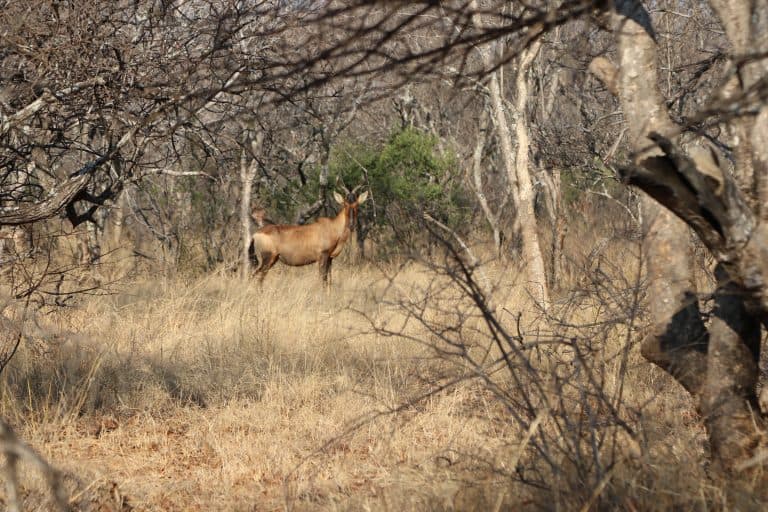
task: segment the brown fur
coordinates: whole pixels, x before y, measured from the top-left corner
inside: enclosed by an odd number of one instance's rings
[[[321,217],[314,223],[306,225],[266,225],[253,235],[249,252],[256,263],[256,271],[261,274],[260,279],[263,280],[266,274],[278,260],[290,266],[302,266],[317,262],[324,283],[329,283],[333,258],[339,255],[356,222],[358,206],[367,199],[367,191],[358,198],[351,197],[352,203],[335,192],[334,197],[343,207],[334,219]]]

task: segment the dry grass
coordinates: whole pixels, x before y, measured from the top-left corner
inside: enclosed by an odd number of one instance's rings
[[[590,413],[586,404],[603,400],[557,384],[569,378],[573,359],[561,345],[544,345],[531,360],[547,394],[562,401],[526,431],[493,386],[503,388],[511,403],[528,388],[516,390],[504,372],[496,371],[484,380],[466,378],[442,391],[438,387],[454,378],[477,376],[463,358],[441,352],[446,335],[430,331],[430,326],[453,324],[463,341],[477,342],[469,351],[485,350],[488,340],[482,319],[469,313],[451,318],[455,311],[472,312],[472,307],[449,281],[415,265],[386,269],[339,265],[330,296],[319,288],[315,269],[274,268],[263,289],[222,275],[147,280],[125,284],[118,293],[82,301],[75,307],[38,319],[35,333],[45,342],[25,344],[4,374],[2,411],[24,438],[67,475],[66,484],[74,508],[86,510],[284,510],[516,510],[522,508],[579,510],[585,503],[633,510],[699,509],[717,502],[720,487],[705,478],[702,429],[686,396],[629,350],[638,326],[600,323],[614,311],[589,299],[577,304],[565,294],[557,309],[562,339],[593,336],[596,373],[605,396],[619,396],[620,417],[630,422],[635,436],[616,435],[618,449],[598,448],[594,460],[611,462],[595,476],[576,462],[583,438],[589,446],[590,430],[615,428],[595,423],[604,413]],[[517,329],[514,312],[523,311],[522,330],[533,334],[541,325],[514,270],[496,264],[485,267],[484,278],[498,286],[493,305],[511,332]],[[49,505],[40,476],[26,473],[27,506],[43,510]],[[557,443],[550,455],[560,460],[562,474],[555,475],[539,462],[545,435]],[[549,478],[556,490],[526,485],[520,467],[537,480]],[[584,430],[571,438],[562,417]],[[420,314],[408,314],[408,305],[427,304]],[[526,434],[543,437],[526,445]]]

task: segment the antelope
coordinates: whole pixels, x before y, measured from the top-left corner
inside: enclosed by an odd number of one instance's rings
[[[367,190],[357,197],[358,186],[350,192],[344,187],[345,197],[334,190],[333,197],[343,207],[334,219],[322,217],[312,224],[302,225],[265,225],[252,236],[249,252],[255,262],[256,272],[260,273],[260,283],[264,280],[266,274],[278,260],[289,266],[303,266],[317,262],[324,285],[329,285],[332,261],[339,255],[356,224],[359,205],[365,202],[368,196]]]
[[[252,225],[251,230],[255,226],[258,230],[268,225],[273,225],[277,223],[266,217],[266,210],[263,208],[257,206],[252,209],[251,213]]]

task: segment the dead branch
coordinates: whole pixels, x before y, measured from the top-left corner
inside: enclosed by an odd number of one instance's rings
[[[67,499],[62,485],[60,472],[47,463],[37,452],[19,439],[15,434],[13,430],[4,420],[0,418],[0,449],[7,459],[3,471],[5,475],[8,498],[8,510],[12,512],[21,512],[18,472],[18,461],[25,461],[37,468],[43,475],[48,484],[56,508],[61,511],[68,510]]]

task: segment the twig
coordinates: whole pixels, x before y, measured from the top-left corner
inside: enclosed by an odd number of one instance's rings
[[[61,482],[61,476],[59,472],[45,461],[37,452],[17,438],[12,429],[4,420],[0,419],[0,451],[6,456],[6,463],[2,470],[5,476],[8,499],[8,511],[13,512],[20,512],[21,508],[19,499],[18,460],[23,459],[37,467],[44,476],[48,484],[57,509],[61,511],[68,510],[67,500]]]
[[[422,217],[426,220],[433,223],[453,236],[462,248],[468,255],[470,259],[470,263],[474,269],[478,272],[483,281],[485,290],[484,291],[490,302],[492,295],[492,290],[490,282],[479,264],[479,261],[468,246],[456,232],[449,227],[425,212],[424,212]]]
[[[588,501],[581,507],[580,512],[588,512],[597,500],[601,494],[612,478],[615,472],[619,465],[614,465],[605,475],[594,490]]]
[[[0,362],[0,376],[1,376],[7,365],[11,360],[14,356],[18,349],[23,338],[24,326],[26,320],[28,309],[29,304],[31,299],[31,294],[27,294],[20,322],[19,323],[18,334],[14,343],[14,345],[10,353],[4,360]]]

